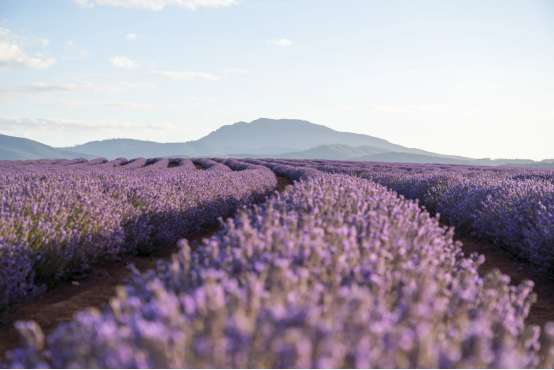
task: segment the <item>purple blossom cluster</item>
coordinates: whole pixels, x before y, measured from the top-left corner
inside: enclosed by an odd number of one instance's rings
[[[272,160],[244,160],[247,162],[274,168],[282,166],[290,166],[307,170],[316,169],[323,172],[348,174],[370,180],[385,186],[410,199],[418,199],[427,210],[437,214],[460,232],[491,241],[520,259],[529,261],[548,274],[554,277],[554,170],[548,169],[464,166],[454,165],[433,165],[319,160]]]
[[[171,244],[180,238],[190,236],[206,226],[216,223],[219,217],[227,217],[238,208],[264,198],[276,188],[276,178],[270,170],[263,167],[240,172],[215,173],[206,171],[197,171],[190,159],[171,159],[179,166],[168,169],[170,159],[164,158],[127,160],[120,158],[113,161],[102,159],[91,161],[82,160],[34,161],[0,161],[0,312],[21,299],[43,289],[44,285],[56,280],[86,273],[92,263],[101,260],[112,260],[131,253],[148,254],[157,248]]]
[[[485,367],[518,368],[550,367],[554,366],[554,323],[546,324],[544,330],[524,323],[534,298],[532,281],[510,287],[508,277],[496,271],[482,278],[476,273],[482,257],[465,258],[450,229],[444,228],[415,202],[404,199],[383,186],[352,176],[310,172],[315,175],[260,204],[242,209],[234,218],[227,221],[224,230],[193,250],[184,239],[179,241],[181,249],[169,262],[159,262],[157,271],[143,274],[135,271],[127,286],[119,288],[117,296],[105,308],[78,312],[72,322],[62,324],[46,339],[36,323],[20,321],[17,325],[25,346],[7,355],[10,367],[101,368],[366,368],[370,367],[393,368],[478,368]],[[235,162],[227,161],[228,167],[237,166]]]

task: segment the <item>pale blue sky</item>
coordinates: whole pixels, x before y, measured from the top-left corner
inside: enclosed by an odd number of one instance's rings
[[[441,153],[474,157],[554,159],[554,2],[550,0],[377,1],[367,0],[294,0],[290,1],[240,0],[0,0],[0,133],[30,138],[54,146],[66,146],[104,138],[121,137],[168,142],[195,140],[225,124],[261,118],[300,118],[339,130],[372,135],[403,145]]]

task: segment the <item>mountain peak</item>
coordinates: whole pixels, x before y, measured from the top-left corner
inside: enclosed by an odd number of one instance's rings
[[[331,144],[344,144],[354,146],[365,145],[379,147],[385,147],[389,150],[401,151],[410,149],[392,144],[385,140],[366,135],[342,132],[337,131],[322,125],[299,119],[280,119],[260,118],[248,123],[243,121],[224,126],[197,141],[224,147],[228,153],[257,153],[264,147],[282,148],[289,152],[309,149],[320,145]],[[278,153],[265,153],[269,155]]]
[[[382,139],[367,135],[336,131],[323,125],[315,124],[305,120],[295,119],[282,119],[260,118],[249,122],[239,121],[234,124],[223,126],[199,140],[186,142],[160,143],[150,141],[129,139],[116,139],[91,142],[73,147],[56,149],[84,153],[88,153],[107,158],[127,157],[125,158],[173,156],[178,155],[193,157],[230,155],[236,153],[277,156],[286,154],[314,149],[309,155],[315,155],[319,156],[326,152],[348,157],[393,152],[440,156],[439,154],[431,153],[394,144]],[[323,145],[332,146],[327,148],[316,148]]]

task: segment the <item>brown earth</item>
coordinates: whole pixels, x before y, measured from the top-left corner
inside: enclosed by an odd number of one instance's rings
[[[527,324],[543,325],[549,321],[554,321],[554,281],[528,263],[515,260],[505,253],[495,245],[477,239],[472,237],[465,237],[456,235],[454,239],[463,242],[462,250],[467,257],[472,253],[476,252],[485,256],[485,263],[479,267],[479,273],[481,276],[498,268],[505,275],[511,276],[511,284],[516,285],[520,284],[523,280],[532,280],[535,284],[534,291],[537,295],[537,302],[532,305],[529,315],[526,321]]]
[[[108,302],[110,298],[114,296],[116,287],[123,284],[124,280],[130,276],[129,264],[134,264],[139,271],[156,270],[158,261],[169,259],[178,249],[175,244],[155,252],[149,256],[133,256],[127,257],[120,261],[94,265],[91,273],[82,280],[62,281],[34,300],[21,304],[18,311],[8,316],[3,317],[0,323],[0,362],[4,361],[6,351],[12,350],[20,346],[19,336],[13,325],[17,321],[35,321],[39,324],[46,335],[52,332],[60,323],[71,321],[74,313],[91,307],[99,307]],[[222,229],[219,224],[205,229],[188,239],[190,244],[201,243],[203,239],[207,239]],[[281,192],[292,183],[289,179],[278,176],[278,191]]]
[[[194,166],[195,166],[197,170],[205,170],[205,169],[202,165],[198,164],[194,164]]]
[[[0,325],[0,361],[2,361],[6,351],[12,350],[20,346],[19,336],[13,325],[16,321],[25,321],[32,320],[38,322],[45,334],[49,334],[62,322],[71,322],[74,313],[90,307],[99,307],[115,295],[115,288],[123,283],[126,278],[130,277],[129,265],[134,264],[139,271],[156,270],[158,260],[168,259],[178,250],[175,244],[158,251],[147,257],[141,256],[129,256],[120,261],[95,265],[91,273],[83,279],[78,281],[62,281],[38,298],[20,305],[20,309],[9,317],[3,320],[8,322]],[[191,244],[210,237],[222,228],[218,225],[203,230],[199,233],[188,239]]]
[[[278,184],[278,192],[283,192],[287,186],[292,185],[293,185],[293,182],[289,179],[287,177],[281,176],[277,176]]]

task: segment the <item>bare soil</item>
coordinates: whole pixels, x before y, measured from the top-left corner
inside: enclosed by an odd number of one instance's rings
[[[124,280],[130,277],[129,265],[134,264],[140,272],[156,269],[158,261],[168,259],[179,250],[175,244],[155,252],[149,256],[129,256],[120,261],[95,265],[92,273],[80,281],[61,281],[54,287],[39,297],[31,301],[21,304],[19,310],[8,318],[4,318],[5,323],[0,325],[0,361],[2,361],[6,351],[12,350],[20,346],[19,336],[13,325],[16,321],[27,321],[32,320],[39,323],[45,334],[49,334],[62,322],[67,322],[71,321],[75,312],[91,307],[98,307],[108,302],[110,298],[114,296],[116,287],[123,284]],[[203,230],[189,239],[189,243],[198,242],[210,237],[222,228],[218,225]]]
[[[476,252],[485,256],[485,263],[479,267],[479,274],[483,276],[497,268],[505,275],[511,276],[511,284],[516,285],[520,284],[523,280],[532,280],[535,284],[534,291],[537,295],[537,302],[533,304],[528,317],[525,323],[542,326],[549,321],[554,321],[554,281],[528,263],[517,261],[507,255],[497,246],[477,239],[472,237],[465,237],[456,235],[454,239],[463,242],[462,250],[467,257],[472,253]]]
[[[5,352],[18,348],[20,344],[19,336],[13,325],[17,321],[35,321],[39,324],[46,335],[50,334],[60,323],[71,321],[74,313],[91,307],[99,307],[108,302],[115,294],[115,288],[123,284],[125,279],[130,277],[129,265],[134,264],[139,271],[144,272],[151,270],[156,270],[158,261],[170,259],[172,254],[179,250],[175,244],[154,252],[151,256],[129,256],[117,262],[112,262],[95,265],[90,274],[83,279],[70,281],[61,281],[42,295],[29,302],[22,303],[18,311],[8,316],[2,317],[0,324],[0,362],[5,361]],[[205,229],[188,239],[190,244],[200,243],[222,229],[220,225],[215,225]],[[293,184],[288,178],[278,177],[278,191],[282,192],[289,185]]]
[[[205,169],[202,165],[198,164],[194,164],[194,166],[195,166],[197,170],[205,170]]]
[[[277,176],[278,184],[278,192],[283,192],[286,188],[287,186],[292,185],[293,185],[293,183],[289,178],[282,176]]]

